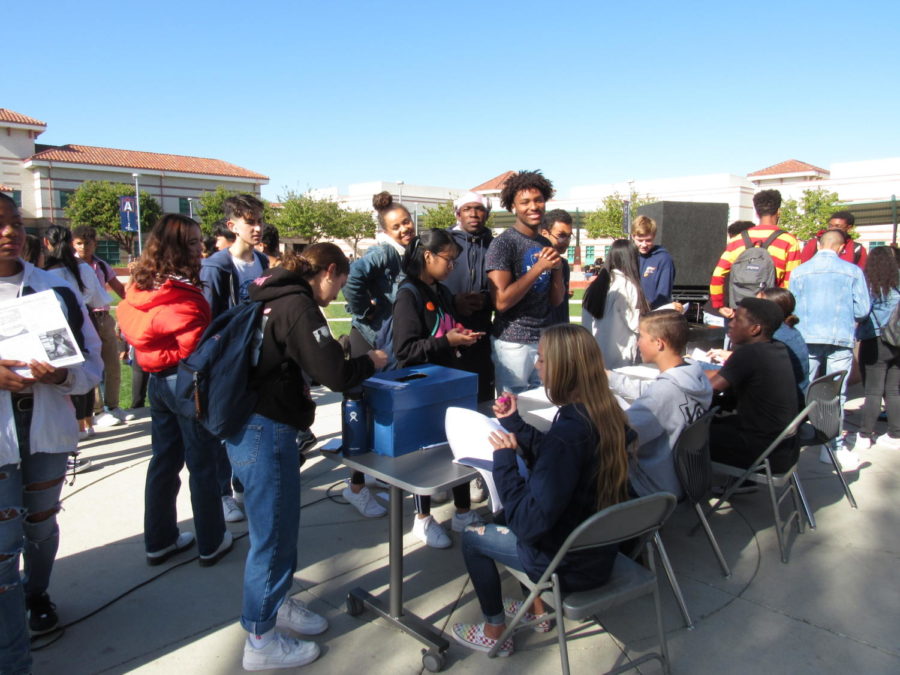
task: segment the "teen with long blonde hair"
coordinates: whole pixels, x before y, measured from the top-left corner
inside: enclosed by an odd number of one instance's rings
[[[484,525],[468,527],[463,535],[463,556],[485,618],[484,624],[454,624],[453,633],[455,640],[475,650],[488,652],[505,629],[506,615],[512,616],[519,609],[520,602],[503,598],[496,561],[527,573],[532,580],[540,577],[566,538],[578,525],[599,510],[626,500],[628,472],[626,445],[636,438],[609,388],[602,354],[596,341],[585,328],[572,324],[561,324],[545,329],[539,341],[536,366],[550,401],[561,407],[546,435],[524,422],[517,412],[516,395],[506,394],[495,402],[494,411],[505,430],[492,433],[490,441],[494,449],[493,475],[506,515],[507,526]],[[569,554],[559,568],[560,580],[566,592],[597,587],[609,580],[617,549],[613,546],[598,552]],[[521,453],[530,471],[527,479],[521,476],[516,456]],[[501,647],[498,654],[506,657],[514,651],[511,637]],[[542,603],[535,602],[528,619],[544,614]],[[537,624],[537,630],[550,630],[549,621]]]

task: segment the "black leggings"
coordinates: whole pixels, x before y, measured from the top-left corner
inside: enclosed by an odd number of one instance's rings
[[[461,485],[455,486],[452,490],[454,500],[454,504],[457,509],[471,509],[471,498],[469,488],[469,482]],[[431,496],[423,496],[415,495],[415,504],[417,513],[424,515],[430,514]]]
[[[859,358],[864,382],[865,398],[860,433],[870,436],[874,435],[875,424],[880,413],[882,397],[887,411],[889,436],[893,438],[900,438],[900,364],[897,357],[898,353],[878,337],[874,337],[860,341]]]
[[[91,417],[93,414],[94,400],[94,390],[92,390],[86,394],[78,395],[71,395],[70,397],[74,406],[76,419],[80,420]]]

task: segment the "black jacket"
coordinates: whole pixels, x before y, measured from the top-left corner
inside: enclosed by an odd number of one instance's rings
[[[493,236],[490,228],[484,228],[480,233],[472,235],[460,229],[452,228],[448,231],[460,249],[460,255],[456,258],[454,267],[447,279],[443,282],[452,295],[475,292],[481,293],[485,300],[484,308],[468,317],[461,317],[467,328],[490,333],[492,320],[492,307],[487,274],[485,270],[485,257]]]
[[[399,368],[427,363],[447,367],[458,367],[458,350],[450,346],[448,339],[442,334],[438,338],[436,334],[443,316],[453,318],[453,299],[447,288],[438,282],[432,287],[416,278],[407,277],[398,290],[393,309],[393,347]]]
[[[264,302],[265,325],[260,360],[255,372],[253,383],[259,393],[259,400],[254,411],[275,421],[302,429],[308,428],[314,421],[315,405],[301,371],[335,391],[344,391],[354,388],[374,373],[374,365],[367,355],[345,361],[342,347],[332,336],[323,314],[313,298],[310,286],[300,275],[282,268],[276,268],[253,283],[249,290],[250,300]]]

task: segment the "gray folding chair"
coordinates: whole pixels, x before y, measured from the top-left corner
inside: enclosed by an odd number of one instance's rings
[[[796,518],[798,533],[804,532],[802,509],[812,526],[812,516],[799,480],[796,463],[783,473],[776,474],[772,472],[768,457],[783,441],[796,436],[799,427],[817,406],[817,402],[812,402],[801,411],[760,455],[748,469],[715,462],[711,463],[714,472],[730,476],[735,478],[720,499],[707,511],[707,515],[714,513],[724,502],[729,500],[734,492],[743,482],[748,481],[767,485],[775,519],[776,533],[783,564],[788,562],[785,543],[785,531]],[[794,508],[786,520],[781,518],[781,505],[789,493],[792,497]],[[776,488],[783,489],[779,496],[776,492]]]
[[[841,370],[818,378],[809,385],[806,396],[806,403],[817,402],[817,407],[810,413],[809,423],[800,429],[800,438],[802,447],[822,445],[826,449],[845,494],[852,508],[857,508],[857,503],[844,476],[840,465],[835,455],[833,446],[841,431],[843,412],[840,402],[842,383],[848,371]],[[810,527],[815,527],[814,520]],[[803,433],[807,430],[811,433]]]
[[[709,426],[718,409],[713,407],[681,432],[673,450],[675,468],[686,497],[694,509],[725,577],[730,579],[731,573],[703,510],[702,504],[707,505],[711,490],[713,474],[709,451]]]
[[[649,660],[660,660],[665,673],[670,673],[669,660],[661,608],[656,570],[653,538],[677,505],[675,497],[668,493],[658,493],[618,504],[596,513],[581,524],[570,534],[539,580],[533,583],[524,572],[510,569],[511,573],[531,591],[488,656],[494,657],[504,641],[518,629],[535,623],[521,621],[535,599],[545,592],[552,592],[554,609],[539,620],[556,618],[562,671],[566,675],[570,673],[566,642],[565,617],[576,621],[593,620],[602,612],[645,595],[653,594],[660,647],[660,652],[645,655],[609,672],[618,673],[635,667]],[[592,549],[618,544],[635,538],[639,539],[634,554],[646,553],[647,568],[622,553],[617,554],[611,577],[607,583],[595,589],[566,593],[562,592],[556,569],[567,553]]]

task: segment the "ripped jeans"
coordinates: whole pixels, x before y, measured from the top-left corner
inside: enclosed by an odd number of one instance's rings
[[[67,453],[30,453],[29,444],[31,411],[14,413],[22,463],[0,466],[0,673],[27,673],[31,670],[30,638],[26,618],[25,597],[43,594],[48,587],[59,541],[59,533],[56,516],[66,469]],[[24,576],[19,576],[19,552],[24,559]]]
[[[490,524],[475,526],[468,526],[463,533],[462,542],[463,557],[486,622],[497,625],[505,623],[502,592],[500,577],[495,561],[515,570],[524,570],[517,551],[517,537],[508,527]]]

